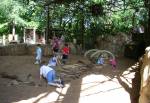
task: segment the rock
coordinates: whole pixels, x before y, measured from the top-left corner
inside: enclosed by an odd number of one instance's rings
[[[28,85],[31,86],[36,86],[35,82],[29,82]]]
[[[22,82],[25,84],[29,86],[36,86],[35,82]]]
[[[4,72],[0,74],[2,78],[14,79],[18,79],[19,78],[15,75],[8,74],[5,72]]]
[[[32,75],[30,74],[28,74],[27,79],[27,81],[32,82],[34,82],[34,79]]]
[[[15,85],[19,85],[19,82],[17,80],[13,80],[9,82],[11,83],[8,84],[8,86]]]
[[[19,74],[18,77],[19,81],[24,82],[25,82],[27,78],[27,74]]]

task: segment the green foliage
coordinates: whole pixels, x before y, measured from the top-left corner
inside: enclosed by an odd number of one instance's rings
[[[5,24],[0,24],[0,33],[4,34],[8,32],[7,29],[8,31],[8,25],[7,27],[8,23],[3,23]]]
[[[132,27],[132,18],[133,14],[132,11],[121,11],[113,14],[111,19],[113,28],[113,32],[117,32],[121,31],[124,32],[128,30],[128,29]]]
[[[23,7],[18,1],[14,0],[3,0],[0,4],[0,8],[1,14],[0,12],[0,17],[2,20],[0,22],[6,24],[4,23],[8,23],[10,25],[11,23],[15,23],[17,25],[22,26],[26,25],[26,21],[23,20],[23,18],[21,18],[21,16],[24,12],[25,11]],[[5,32],[10,30],[8,30],[9,28],[5,26],[1,28],[0,29],[0,34],[3,34],[4,32],[7,33]]]
[[[146,23],[148,19],[147,9],[144,8],[144,4],[143,0],[54,0],[54,3],[49,0],[0,0],[0,35],[4,33],[8,33],[8,31],[12,31],[10,29],[12,23],[16,23],[16,29],[17,33],[22,33],[23,28],[26,27],[33,27],[37,28],[42,31],[47,27],[47,14],[46,5],[48,6],[49,4],[49,13],[50,17],[49,19],[50,23],[50,27],[56,28],[60,28],[65,30],[69,41],[73,38],[81,39],[81,35],[83,35],[83,33],[86,38],[95,38],[100,35],[116,34],[116,32],[126,32],[132,27],[138,25],[142,23]],[[104,15],[93,15],[91,11],[91,8],[93,5],[98,5],[101,9],[101,13]],[[94,9],[93,12],[95,12]]]
[[[2,11],[2,15],[4,15],[6,21],[10,21],[10,22],[14,21],[16,24],[25,25],[25,21],[19,16],[22,14],[23,14],[24,10],[23,6],[18,2],[13,0],[3,0],[0,5],[0,10]]]

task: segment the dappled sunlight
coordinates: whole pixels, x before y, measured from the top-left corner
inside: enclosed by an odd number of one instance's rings
[[[137,62],[136,64],[128,68],[126,68],[126,70],[118,75],[115,75],[115,72],[113,77],[111,77],[106,75],[102,75],[98,74],[97,75],[93,74],[86,76],[82,79],[80,96],[79,103],[91,103],[94,99],[94,103],[100,103],[98,102],[107,103],[131,103],[131,101],[132,81],[135,76],[135,71],[137,68],[139,64]]]
[[[135,76],[135,70],[138,66],[140,64],[137,63],[132,66],[126,69],[128,70],[124,71],[120,77],[121,81],[125,83],[128,87],[128,88],[132,88],[132,80]]]
[[[100,103],[98,102],[107,103],[130,103],[130,98],[129,93],[124,90],[124,89],[120,84],[116,78],[110,79],[107,77],[103,75],[97,75],[91,74],[93,75],[89,75],[83,78],[82,80],[80,96],[79,103],[92,103],[94,100],[94,103]],[[122,101],[123,100],[125,101]]]
[[[121,78],[122,82],[126,83],[126,86],[127,84],[129,88],[132,88],[132,80],[135,76],[135,72],[126,71],[124,72],[123,73],[121,77],[120,75],[120,80]]]
[[[125,83],[129,88],[132,88],[132,79],[128,79],[125,77],[120,77],[121,81]]]
[[[35,97],[30,98],[25,100],[23,100],[16,102],[12,102],[15,103],[53,103],[57,101],[62,101],[64,97],[64,96],[66,93],[69,87],[69,84],[65,84],[67,85],[63,88],[56,88],[56,90],[51,92],[42,93]]]
[[[55,92],[47,93],[49,94],[45,97],[40,99],[38,103],[43,103],[56,101],[59,95],[59,93],[58,93],[54,91]]]
[[[64,103],[69,99],[67,98],[72,99],[68,102],[76,103],[90,103],[94,102],[95,103],[101,103],[99,102],[106,103],[131,103],[131,97],[132,81],[133,77],[134,79],[135,74],[134,69],[138,66],[137,64],[135,65],[130,67],[126,69],[127,70],[118,75],[113,74],[115,75],[112,77],[108,76],[110,75],[96,74],[90,74],[82,78],[81,79],[80,81],[76,80],[70,84],[66,84],[66,85],[63,89],[61,88],[56,88],[54,91],[50,92],[42,93],[35,97],[30,98],[26,100],[22,100],[14,103],[58,103],[56,102]],[[76,99],[76,102],[71,102],[74,101],[75,101]]]
[[[129,65],[125,66],[119,66],[125,64],[121,63],[123,64],[120,63],[118,68],[116,70],[112,70],[111,66],[103,66],[103,68],[95,68],[91,69],[86,73],[85,74],[78,78],[73,79],[67,84],[66,84],[64,88],[57,88],[49,86],[46,87],[44,84],[41,86],[36,87],[32,86],[24,86],[28,89],[22,90],[23,87],[20,89],[15,89],[19,92],[13,91],[11,91],[11,94],[16,93],[19,95],[15,98],[10,98],[10,103],[134,103],[130,101],[132,101],[133,93],[135,93],[132,89],[137,86],[133,86],[133,81],[138,64],[132,65],[134,66]],[[27,94],[31,92],[31,96]],[[21,89],[22,91],[20,92]]]
[[[46,93],[42,93],[40,94],[36,97],[32,97],[26,100],[22,100],[17,102],[12,102],[15,103],[28,103],[26,102],[31,103],[32,103],[36,100],[48,94]]]

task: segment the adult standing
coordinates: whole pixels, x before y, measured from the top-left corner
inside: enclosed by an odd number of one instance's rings
[[[55,36],[54,35],[52,42],[52,46],[53,54],[54,54],[58,53],[59,49],[59,41],[57,37]]]

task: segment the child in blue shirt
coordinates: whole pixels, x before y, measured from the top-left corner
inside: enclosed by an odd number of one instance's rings
[[[57,58],[55,54],[54,55],[54,56],[50,58],[48,65],[49,66],[51,67],[55,67],[57,64]]]
[[[36,50],[36,59],[35,57],[36,61],[35,64],[40,64],[41,62],[42,54],[42,50],[40,44],[38,44]]]
[[[97,64],[103,65],[104,63],[104,58],[101,56],[100,56],[97,61]]]

